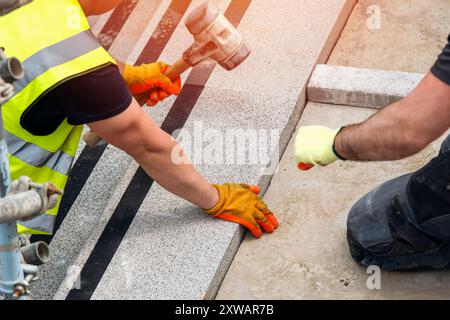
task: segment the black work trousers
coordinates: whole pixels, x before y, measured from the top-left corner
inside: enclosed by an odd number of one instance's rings
[[[356,203],[349,213],[347,224],[347,238],[352,257],[359,263],[366,267],[376,265],[383,269],[402,271],[437,269],[450,268],[450,136],[442,143],[439,155],[424,167],[416,172],[402,176],[387,182],[372,191]]]

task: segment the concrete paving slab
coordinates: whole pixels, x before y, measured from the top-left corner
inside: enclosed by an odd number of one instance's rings
[[[275,129],[281,131],[281,146],[286,145],[304,105],[307,81],[316,63],[326,61],[356,1],[332,0],[317,2],[289,0],[285,7],[274,10],[272,1],[253,1],[242,22],[240,27],[254,49],[254,54],[243,68],[229,74],[216,67],[186,126],[192,130],[196,121],[204,121],[205,128],[228,128]],[[242,239],[242,229],[233,224],[213,220],[183,201],[174,198],[155,185],[148,194],[137,216],[93,296],[94,299],[177,298],[201,299],[213,297]],[[36,299],[65,298],[91,253],[129,183],[137,167],[134,161],[114,148],[108,147],[77,199],[51,244],[52,262],[44,268],[41,280],[32,287]],[[254,183],[261,181],[267,186],[271,176],[262,177],[261,166],[244,164],[230,166],[203,164],[199,169],[213,181],[246,181]],[[163,0],[127,58],[130,64],[136,60],[171,1]],[[184,26],[179,24],[161,58],[166,61],[175,61],[179,55],[192,41]],[[157,123],[162,123],[174,101],[173,97],[155,108],[146,110]],[[96,32],[100,32],[112,14],[108,14],[92,19]],[[286,61],[294,61],[295,66],[286,71],[272,65],[284,65]],[[128,45],[136,40],[135,34],[132,42],[120,33],[116,41]],[[110,48],[125,57],[123,48],[115,41]],[[267,37],[261,40],[260,28],[273,25],[273,29],[267,29]],[[231,0],[217,1],[220,8],[226,8]],[[189,8],[194,8],[202,0],[193,0]],[[273,84],[285,82],[280,92]],[[196,78],[191,78],[189,85],[198,85]],[[147,18],[134,12],[132,16],[141,19]],[[321,19],[306,19],[320,14]],[[142,290],[135,291],[137,283]],[[288,22],[299,21],[296,25]],[[280,21],[286,22],[282,28]]]
[[[273,179],[264,198],[273,211],[277,213],[281,224],[276,234],[256,240],[248,236],[242,244],[233,262],[218,294],[217,299],[448,299],[450,292],[450,272],[397,273],[381,271],[381,290],[368,290],[367,283],[370,275],[367,270],[354,263],[348,251],[346,240],[346,218],[349,210],[358,199],[373,188],[391,178],[414,171],[428,162],[437,152],[441,138],[415,157],[400,161],[387,163],[369,163],[339,162],[325,168],[317,168],[307,172],[299,172],[294,163],[292,140],[280,163],[279,170]],[[324,125],[333,127],[362,121],[374,113],[371,109],[346,106],[326,105],[309,102],[298,125]]]
[[[331,104],[357,106],[361,107],[376,108],[384,107],[405,97],[420,83],[424,76],[423,74],[394,71],[390,71],[360,68],[335,66],[323,64],[316,66],[308,86],[307,92],[309,101]]]
[[[284,133],[284,142],[290,137],[293,127],[292,115],[298,115],[302,105],[298,103],[299,94],[303,91],[316,62],[322,55],[324,47],[328,47],[329,36],[337,22],[343,25],[341,13],[350,4],[345,1],[289,1],[282,7],[274,7],[271,0],[252,1],[239,27],[255,52],[242,67],[230,73],[215,69],[187,122],[185,127],[193,132],[197,121],[201,121],[205,129],[277,129]],[[93,295],[92,299],[174,299],[178,298],[200,299],[214,297],[218,286],[239,244],[242,230],[235,225],[211,219],[181,200],[177,200],[159,188],[152,188],[141,207],[137,215]],[[240,165],[206,164],[199,164],[200,171],[213,181],[245,181],[256,184],[262,177],[260,163],[253,165],[246,163]],[[284,65],[287,60],[294,64],[286,70],[275,66]],[[274,83],[284,83],[282,87],[274,86]],[[261,32],[265,32],[267,36],[261,38]],[[306,19],[312,16],[316,19]],[[137,286],[143,290],[136,290]]]
[[[346,66],[418,73],[426,73],[433,64],[447,42],[447,37],[450,32],[450,19],[447,18],[450,11],[450,0],[359,0],[340,39],[328,63],[333,65]]]

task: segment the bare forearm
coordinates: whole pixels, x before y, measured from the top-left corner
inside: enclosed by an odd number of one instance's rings
[[[168,135],[159,130],[157,134],[159,136],[157,148],[155,145],[155,139],[149,141],[143,137],[137,137],[137,141],[142,141],[140,149],[135,147],[129,151],[135,159],[147,173],[151,177],[166,190],[180,197],[205,209],[211,209],[218,201],[218,197],[217,190],[201,176],[183,155],[182,151],[173,139]],[[117,60],[117,66],[123,75],[125,64]],[[174,150],[178,150],[176,157],[179,162],[175,163],[172,158]],[[149,123],[142,125],[150,127],[152,124],[148,119],[142,120]]]
[[[450,127],[450,87],[429,73],[419,86],[406,98],[385,108],[363,123],[346,127],[336,136],[335,143],[336,151],[344,158],[350,160],[370,161],[385,160],[398,160],[414,154],[420,151],[440,136]]]
[[[389,160],[398,160],[420,151],[421,145],[413,141],[414,129],[409,128],[408,120],[404,118],[399,110],[401,109],[401,103],[396,103],[384,109],[365,122],[348,126],[343,129],[337,136],[335,142],[336,151],[344,158],[348,160],[366,161]]]
[[[122,113],[114,117],[94,123],[88,124],[92,129],[112,144],[130,154],[157,183],[170,192],[184,199],[205,209],[211,209],[218,201],[218,194],[216,189],[202,177],[182,154],[180,148],[173,149],[177,146],[176,140],[159,128],[143,111],[134,99],[132,104]],[[174,150],[179,152],[172,156]]]
[[[118,67],[121,74],[123,75],[124,73],[125,67],[125,63],[116,60],[117,67]]]
[[[141,152],[141,154],[134,156],[135,158],[146,172],[151,177],[166,190],[204,209],[210,209],[219,201],[217,190],[201,176],[193,166],[188,163],[187,159],[183,158],[182,164],[175,163],[172,158],[172,151],[179,148],[174,141],[169,140],[161,143],[166,146],[157,151],[151,150]]]

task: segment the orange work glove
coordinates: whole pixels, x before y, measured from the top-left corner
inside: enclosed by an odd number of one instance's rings
[[[179,77],[177,80],[173,81],[163,74],[168,67],[169,66],[162,62],[155,62],[157,63],[145,64],[134,67],[127,64],[125,66],[123,77],[131,93],[135,96],[138,101],[144,99],[148,105],[153,106],[171,95],[179,95],[181,88],[181,80]]]
[[[273,233],[278,227],[278,221],[274,215],[263,201],[257,194],[259,193],[259,188],[251,187],[245,184],[234,184],[229,183],[222,185],[213,185],[219,191],[219,201],[217,205],[211,209],[205,211],[209,214],[217,218],[241,224],[248,229],[257,238],[262,237],[262,229],[268,233]]]

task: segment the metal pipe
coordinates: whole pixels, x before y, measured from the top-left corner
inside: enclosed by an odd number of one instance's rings
[[[0,224],[0,292],[4,292],[7,296],[11,296],[14,292],[14,288],[16,284],[23,282],[24,278],[24,274],[21,265],[20,254],[18,246],[17,228],[15,221],[14,223]]]
[[[2,60],[0,60],[0,75],[6,83],[10,83],[11,84],[20,79],[24,76],[24,72],[21,64],[19,60],[13,57],[14,58],[9,58]]]
[[[43,207],[43,201],[41,195],[35,190],[30,190],[25,192],[16,194],[9,195],[6,197],[0,199],[0,223],[5,223],[14,221],[19,220],[27,220],[34,217],[42,211]]]
[[[21,253],[24,260],[26,264],[35,266],[39,266],[44,264],[49,261],[49,249],[48,245],[44,242],[40,241],[20,248]],[[25,272],[26,274],[26,269]]]
[[[16,285],[24,282],[24,273],[21,264],[21,255],[18,246],[19,242],[16,221],[0,224],[0,295],[8,299],[14,297],[14,289]],[[11,189],[11,182],[9,166],[9,162],[7,156],[7,146],[4,138],[3,123],[1,108],[0,109],[0,197],[5,197]]]

